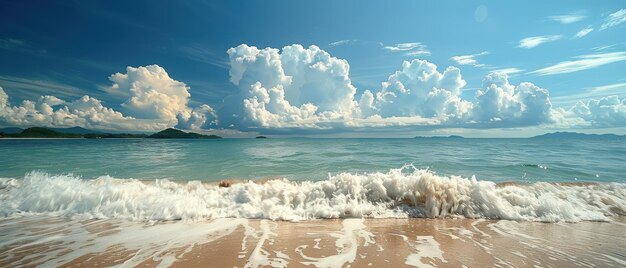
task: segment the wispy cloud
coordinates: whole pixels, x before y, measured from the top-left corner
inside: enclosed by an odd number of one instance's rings
[[[600,30],[604,30],[608,28],[616,26],[624,22],[626,22],[626,9],[622,9],[620,10],[615,12],[611,14],[607,17],[602,25],[601,24]]]
[[[521,40],[520,41],[518,47],[520,48],[524,48],[528,49],[536,47],[544,43],[555,41],[556,41],[563,38],[563,36],[561,35],[547,35],[543,36],[537,36],[525,38]]]
[[[586,16],[579,14],[573,14],[559,15],[553,16],[549,16],[548,19],[558,22],[562,24],[569,24],[577,22],[582,20],[586,18]]]
[[[622,45],[626,44],[626,42],[622,43],[618,43],[609,45],[599,46],[598,46],[591,48],[591,50],[596,51],[602,51],[611,49],[616,48],[621,45]]]
[[[597,92],[607,92],[611,91],[611,93],[616,93],[612,91],[618,90],[623,93],[626,93],[626,91],[623,90],[626,89],[626,83],[615,83],[617,84],[612,84],[601,86],[596,87],[592,88],[592,91]]]
[[[38,54],[43,54],[47,53],[47,51],[43,49],[39,49],[33,47],[23,40],[10,38],[5,38],[7,39],[0,39],[0,49],[11,51],[15,51],[24,53],[29,54],[37,55]]]
[[[489,53],[488,51],[483,51],[483,52],[475,54],[467,55],[454,56],[449,59],[453,61],[460,65],[470,65],[476,67],[483,67],[486,65],[477,62],[476,57],[486,55],[490,54]]]
[[[502,73],[506,74],[510,76],[510,75],[520,73],[526,70],[522,69],[516,68],[503,68],[501,69],[497,69],[490,71],[493,72],[498,73]]]
[[[79,88],[56,82],[37,79],[26,78],[10,76],[0,76],[0,85],[6,90],[14,90],[20,93],[16,94],[20,97],[35,98],[45,95],[49,95],[53,91],[57,96],[70,97],[79,97],[85,94],[85,92]]]
[[[584,37],[585,36],[592,32],[594,29],[590,26],[589,26],[585,28],[576,33],[575,37],[578,38]]]
[[[381,47],[384,45],[380,42],[364,40],[354,39],[345,39],[343,40],[339,40],[328,44],[329,47],[343,46],[346,45],[373,45]]]
[[[427,56],[431,54],[430,51],[427,50],[426,45],[420,42],[412,42],[410,43],[399,43],[394,45],[384,46],[383,49],[393,52],[404,52],[405,55],[410,56]]]
[[[330,45],[328,46],[333,47],[338,46],[345,45],[356,42],[358,40],[341,40],[337,41],[334,42],[328,44]]]
[[[184,46],[179,48],[183,55],[192,60],[204,63],[215,66],[220,68],[227,69],[230,67],[225,57],[223,58],[219,56],[211,50],[201,45],[193,44],[194,45]]]
[[[615,83],[611,84],[593,87],[588,88],[574,94],[567,94],[567,95],[551,97],[552,103],[561,106],[571,105],[581,100],[584,100],[592,98],[595,99],[616,95],[620,97],[626,96],[626,83]]]
[[[535,74],[543,76],[546,75],[551,75],[568,73],[580,71],[595,68],[604,65],[612,63],[626,60],[626,52],[613,52],[609,53],[600,53],[584,55],[574,57],[574,60],[566,61],[561,62],[554,65],[550,66],[531,72],[531,74]]]

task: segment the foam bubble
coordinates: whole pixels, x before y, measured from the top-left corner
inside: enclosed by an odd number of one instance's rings
[[[322,181],[291,182],[285,179],[268,181],[262,184],[251,182],[239,183],[225,188],[196,181],[178,182],[159,180],[149,182],[131,179],[118,179],[107,176],[89,180],[70,175],[52,175],[40,172],[30,172],[22,179],[0,179],[0,215],[5,216],[30,213],[83,218],[112,218],[142,221],[156,221],[177,220],[194,221],[221,218],[259,218],[279,220],[303,220],[321,218],[340,218],[441,217],[489,218],[554,222],[590,220],[597,221],[607,221],[613,216],[626,214],[626,184],[617,183],[597,184],[561,184],[542,183],[497,185],[493,182],[455,176],[440,176],[430,171],[407,166],[384,173],[340,173]]]

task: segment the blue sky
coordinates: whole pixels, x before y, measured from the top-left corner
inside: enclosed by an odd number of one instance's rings
[[[139,1],[12,1],[0,3],[0,86],[9,100],[0,117],[0,125],[36,125],[64,126],[72,123],[99,129],[126,130],[148,130],[164,126],[215,131],[278,133],[284,134],[364,132],[387,133],[472,133],[482,135],[510,130],[534,133],[557,129],[625,133],[626,115],[623,99],[626,94],[626,5],[618,1],[532,1],[518,2],[474,1],[396,1],[392,3],[377,1],[187,1],[183,2]],[[340,104],[317,95],[315,86],[265,82],[262,91],[249,91],[254,81],[273,72],[272,66],[243,66],[245,85],[232,83],[233,61],[258,53],[248,51],[228,56],[227,51],[243,44],[259,49],[276,48],[279,58],[283,47],[301,43],[304,50],[297,53],[312,53],[311,44],[349,66],[349,84],[320,83],[327,87],[337,86],[350,99]],[[149,73],[156,75],[163,70],[173,81],[184,83],[183,89],[154,89],[166,95],[189,94],[185,99],[149,100],[145,95],[137,96],[139,103],[129,101],[133,96],[132,85],[124,89],[128,81],[159,87],[161,82],[134,81],[128,66],[140,68],[156,65]],[[403,71],[403,61],[416,64],[403,72],[431,70],[430,63],[440,75],[449,66],[456,66],[464,83],[448,87],[440,82],[423,84],[397,77],[410,94],[395,86],[383,86],[396,71]],[[261,95],[278,86],[284,91],[290,108],[282,111],[269,100],[263,107],[243,108],[245,100],[261,100]],[[550,110],[541,115],[529,114],[537,103],[525,103],[526,96],[536,96],[540,91],[521,86],[526,81],[549,93]],[[115,120],[84,118],[86,101],[76,102],[85,95],[97,100],[99,109],[109,109]],[[488,93],[486,81],[501,80],[485,78],[493,71],[507,74],[508,83],[493,83],[502,91],[478,102],[477,91]],[[435,101],[414,92],[429,92],[434,88],[442,88],[455,97],[444,100],[446,106],[433,106]],[[47,103],[53,112],[66,106],[70,109],[63,122],[43,110],[41,96],[54,96],[60,100]],[[366,114],[363,106],[348,107],[350,100],[359,103],[367,89],[373,94],[372,112]],[[35,107],[30,116],[16,112],[29,99]],[[336,79],[336,73],[315,74],[315,81]],[[302,114],[307,102],[317,107],[314,116]],[[126,82],[112,81],[109,77],[116,73],[128,75]],[[287,76],[314,77],[310,74],[285,70]],[[131,118],[151,125],[133,129]],[[512,99],[510,105],[488,106],[503,99]],[[583,113],[572,107],[581,100],[586,108]],[[394,93],[394,100],[384,99],[383,94]],[[253,119],[255,113],[271,117]],[[344,66],[331,60],[328,66]],[[156,110],[149,106],[170,105]],[[608,95],[617,98],[603,101]],[[303,62],[310,67],[316,62]],[[292,112],[300,114],[295,120]]]

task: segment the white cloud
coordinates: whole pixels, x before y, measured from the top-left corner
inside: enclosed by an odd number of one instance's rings
[[[501,69],[495,69],[490,72],[499,73],[503,73],[508,75],[509,76],[513,75],[514,74],[520,73],[526,70],[522,69],[516,68],[503,68]]]
[[[489,122],[499,125],[506,125],[523,126],[538,125],[552,122],[551,113],[552,105],[549,99],[549,94],[547,90],[538,87],[531,83],[524,82],[517,86],[511,85],[505,73],[501,73],[491,72],[483,81],[483,88],[475,93],[477,101],[473,112],[474,118],[477,122]]]
[[[589,26],[585,28],[576,33],[575,37],[578,38],[584,37],[585,36],[592,32],[594,29],[590,26]]]
[[[384,46],[383,49],[393,52],[403,52],[405,55],[410,56],[427,56],[431,54],[427,49],[426,45],[420,42],[412,42],[410,43],[400,43],[393,45],[388,46]]]
[[[281,51],[271,48],[260,49],[245,45],[241,45],[228,50],[231,66],[230,73],[231,81],[240,88],[245,119],[250,123],[264,127],[316,127],[320,121],[329,122],[348,116],[359,111],[354,96],[356,89],[351,83],[349,76],[349,66],[346,60],[337,59],[315,45],[305,49],[302,45],[285,46]]]
[[[350,82],[348,74],[349,66],[347,62],[333,57],[314,46],[307,48],[297,45],[284,47],[281,51],[271,48],[259,49],[244,44],[228,50],[231,62],[231,81],[240,88],[239,98],[231,105],[242,105],[243,123],[237,122],[241,126],[268,128],[297,128],[338,129],[371,127],[378,128],[393,126],[458,127],[475,127],[482,128],[539,125],[551,122],[551,105],[547,90],[537,87],[530,83],[522,83],[517,86],[510,85],[505,72],[491,73],[485,80],[485,87],[477,92],[475,103],[459,97],[466,83],[462,78],[460,70],[451,66],[441,72],[437,70],[437,66],[427,61],[418,59],[403,62],[402,69],[390,75],[379,90],[366,90],[361,96],[356,96],[356,89]]]
[[[558,110],[561,114],[562,119],[560,121],[565,125],[571,127],[581,126],[594,127],[613,127],[626,126],[626,98],[621,99],[617,96],[610,96],[597,99],[593,99],[586,101],[578,101],[573,107],[568,110],[560,109]]]
[[[17,106],[11,106],[8,102],[8,97],[2,88],[0,88],[0,122],[7,125],[28,127],[29,126],[71,127],[78,126],[94,129],[119,129],[142,130],[148,130],[164,128],[166,125],[161,122],[153,121],[144,121],[125,116],[119,112],[103,106],[100,100],[85,95],[81,98],[70,102],[63,101],[53,96],[42,96],[35,101],[26,100]]]
[[[109,78],[113,83],[110,90],[127,92],[131,97],[123,103],[122,106],[128,114],[137,118],[148,119],[162,119],[175,121],[178,114],[189,109],[187,106],[190,95],[188,91],[190,89],[183,83],[172,79],[163,68],[157,65],[151,65],[143,67],[127,67],[125,74],[117,73],[110,76]]]
[[[561,62],[541,69],[536,70],[530,73],[541,75],[548,75],[561,74],[575,72],[589,69],[612,63],[626,60],[626,52],[612,52],[610,53],[600,53],[584,55],[574,57],[575,60]]]
[[[341,40],[337,41],[329,43],[329,46],[332,47],[344,45],[350,44],[358,41],[356,40]]]
[[[199,106],[192,109],[188,109],[181,112],[177,116],[177,123],[176,128],[183,129],[200,130],[205,129],[209,129],[219,124],[217,113],[213,108],[206,104],[203,104]]]
[[[188,88],[185,84],[170,78],[166,71],[157,64],[143,67],[128,67],[125,74],[117,73],[108,78],[114,83],[109,89],[126,93],[130,98],[120,105],[128,115],[104,106],[100,100],[86,95],[73,101],[65,101],[53,96],[41,96],[35,101],[26,100],[17,106],[11,106],[8,101],[8,96],[0,87],[0,123],[17,126],[83,127],[91,129],[126,130],[158,130],[168,127],[176,126],[195,129],[204,128],[216,123],[216,115],[212,108],[207,105],[192,108],[188,106],[189,97]]]
[[[600,30],[604,30],[608,28],[616,26],[624,22],[626,22],[626,9],[621,9],[611,14],[607,17],[602,25],[601,24]]]
[[[403,62],[401,69],[390,75],[380,88],[365,91],[358,95],[350,79],[348,62],[337,58],[316,46],[291,45],[281,49],[267,48],[261,49],[243,44],[228,50],[230,80],[240,90],[227,98],[219,114],[230,115],[217,121],[218,112],[207,105],[189,106],[190,97],[189,88],[185,83],[175,80],[160,66],[128,67],[125,73],[116,73],[110,77],[112,84],[108,91],[121,93],[128,98],[119,105],[119,111],[106,106],[99,100],[89,96],[67,101],[53,96],[42,96],[33,101],[25,101],[18,105],[11,105],[8,95],[0,87],[0,125],[69,127],[74,126],[96,129],[129,130],[159,130],[171,126],[203,132],[210,131],[235,132],[252,129],[316,129],[338,131],[348,129],[397,127],[407,128],[509,128],[527,126],[565,126],[577,127],[626,125],[625,100],[617,96],[607,96],[597,100],[582,101],[569,109],[553,108],[548,91],[528,82],[513,85],[509,83],[507,74],[523,71],[515,68],[497,70],[487,75],[473,100],[460,98],[466,83],[461,76],[461,70],[455,67],[448,67],[440,71],[434,63],[417,59]],[[551,74],[578,70],[626,59],[626,51],[578,56],[577,63],[561,63],[544,69],[542,73]],[[607,94],[620,91],[624,82],[594,89]],[[598,58],[605,59],[600,63],[596,62]]]
[[[586,16],[578,14],[569,14],[567,15],[563,15],[551,16],[547,17],[551,20],[558,22],[562,24],[569,24],[577,22],[582,20],[586,18]]]
[[[519,48],[523,48],[530,49],[538,46],[544,43],[556,41],[561,39],[564,37],[561,35],[547,35],[545,36],[537,36],[525,38],[521,40],[520,41],[518,46]]]
[[[467,115],[471,107],[471,103],[461,100],[459,96],[461,88],[465,86],[466,82],[462,79],[459,68],[453,67],[448,67],[442,74],[437,70],[437,66],[427,61],[415,59],[409,62],[404,60],[401,70],[394,73],[384,82],[380,91],[376,93],[376,108],[382,117],[401,116],[409,117],[416,116],[431,118],[461,118]]]
[[[478,62],[475,58],[479,56],[487,55],[490,53],[487,51],[483,51],[483,52],[475,54],[467,55],[454,56],[449,59],[453,61],[460,65],[470,65],[476,67],[483,67],[486,65],[482,64],[478,63]]]

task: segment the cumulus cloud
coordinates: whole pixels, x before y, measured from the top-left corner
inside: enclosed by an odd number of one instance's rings
[[[418,59],[410,61],[403,61],[402,70],[396,72],[390,76],[387,81],[382,84],[382,89],[376,93],[376,109],[382,117],[399,116],[404,116],[408,117],[417,116],[423,117],[460,118],[464,117],[471,108],[471,103],[464,101],[459,98],[460,90],[466,83],[461,76],[460,70],[455,67],[449,67],[442,73],[437,70],[437,66],[427,61]]]
[[[246,115],[244,119],[253,124],[257,124],[264,127],[311,126],[316,122],[334,120],[346,117],[359,111],[354,97],[356,90],[349,77],[349,66],[346,60],[337,59],[315,45],[305,49],[302,45],[285,46],[281,51],[271,48],[259,49],[253,46],[241,45],[227,51],[231,63],[230,76],[231,82],[239,87],[244,111]]]
[[[564,37],[561,35],[547,35],[543,36],[537,36],[525,38],[519,41],[518,47],[521,48],[530,49],[538,46],[545,43],[550,42],[556,41],[561,39]]]
[[[538,87],[531,83],[524,82],[516,86],[510,84],[505,73],[492,72],[484,79],[482,89],[476,92],[476,104],[473,112],[474,118],[477,122],[489,122],[504,126],[509,125],[522,126],[539,125],[553,121],[551,115],[552,105],[549,99],[549,94],[547,90]]]
[[[217,116],[214,110],[206,104],[192,109],[188,106],[189,98],[189,88],[183,83],[170,78],[166,71],[158,65],[150,65],[143,67],[128,67],[125,73],[118,73],[111,75],[109,79],[113,82],[110,90],[124,93],[130,97],[120,105],[124,113],[104,106],[100,100],[86,95],[76,100],[70,101],[65,101],[53,96],[43,96],[35,101],[27,100],[16,106],[11,106],[8,101],[8,96],[0,87],[0,122],[9,125],[21,126],[82,127],[96,129],[129,130],[158,130],[168,127],[177,126],[181,128],[201,129],[216,124]]]
[[[622,9],[610,14],[605,20],[603,24],[601,25],[600,30],[604,30],[608,28],[616,26],[622,23],[626,22],[626,9]]]
[[[213,131],[234,132],[256,130],[313,129],[337,131],[362,128],[383,128],[393,126],[422,128],[501,128],[531,126],[567,126],[571,127],[610,126],[626,126],[626,100],[613,95],[594,100],[581,101],[569,108],[554,108],[547,90],[528,82],[522,82],[516,85],[510,83],[507,74],[522,71],[514,68],[493,71],[487,75],[473,98],[462,99],[461,94],[466,83],[457,67],[439,68],[429,61],[418,59],[403,62],[399,70],[389,75],[380,87],[359,92],[350,80],[348,62],[333,56],[316,46],[290,45],[281,49],[267,48],[261,49],[243,44],[228,50],[230,81],[239,89],[224,101],[223,107],[218,112],[208,105],[190,106],[189,86],[172,78],[158,65],[127,68],[125,72],[111,75],[109,79],[112,83],[107,92],[117,93],[128,98],[111,109],[100,100],[87,96],[72,100],[65,100],[52,96],[44,96],[12,106],[6,92],[0,87],[0,125],[69,127],[76,126],[97,129],[128,130],[158,130],[168,127],[174,127],[202,132]],[[616,52],[582,56],[575,62],[561,63],[534,73],[553,73],[574,71],[626,59],[626,53]],[[605,90],[616,90],[616,86]]]
[[[160,122],[150,121],[144,121],[138,122],[135,118],[125,116],[121,113],[109,108],[103,106],[100,100],[88,96],[84,96],[76,100],[68,102],[64,101],[53,96],[42,96],[35,101],[27,100],[16,106],[11,106],[8,101],[8,96],[1,87],[0,90],[0,122],[8,125],[17,126],[39,126],[70,127],[79,126],[87,128],[102,129],[128,129],[139,130],[156,129],[166,126]]]
[[[216,112],[213,108],[206,104],[203,104],[199,106],[192,109],[187,109],[180,112],[177,116],[177,123],[176,128],[183,129],[200,130],[205,129],[209,129],[218,125],[218,117]]]
[[[574,120],[574,122],[580,123],[578,119],[583,119],[585,122],[581,124],[597,127],[605,127],[626,126],[626,98],[621,99],[617,96],[610,96],[597,99],[593,99],[586,101],[579,101],[569,110],[563,112],[566,119]]]
[[[305,48],[300,45],[285,46],[282,50],[270,48],[261,49],[246,45],[241,45],[228,50],[231,64],[230,76],[231,82],[239,87],[241,93],[235,103],[243,107],[243,121],[247,127],[276,128],[347,128],[401,126],[457,127],[504,127],[546,124],[552,121],[551,113],[552,107],[547,90],[538,87],[530,83],[522,83],[516,86],[509,84],[506,72],[494,72],[485,78],[484,87],[478,91],[474,101],[461,99],[461,91],[466,84],[461,75],[461,71],[455,67],[448,67],[440,72],[435,64],[419,59],[403,62],[402,68],[389,76],[378,90],[365,90],[359,97],[349,78],[349,66],[347,62],[336,58],[315,46]]]
[[[166,71],[161,67],[157,65],[151,65],[143,67],[127,67],[126,73],[117,73],[110,76],[109,78],[113,83],[110,90],[126,92],[131,97],[121,105],[128,114],[137,118],[152,119],[162,119],[175,121],[178,114],[188,109],[187,105],[190,97],[189,88],[183,83],[170,78]]]

